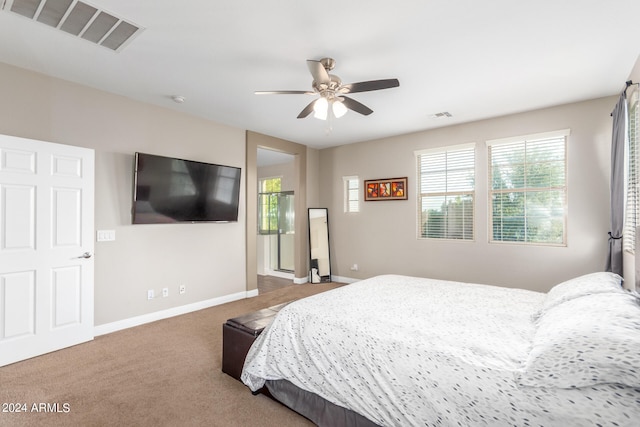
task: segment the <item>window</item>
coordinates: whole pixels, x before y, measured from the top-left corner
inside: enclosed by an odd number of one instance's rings
[[[475,156],[475,143],[455,146],[416,151],[418,175],[418,238],[473,240],[474,236]]]
[[[486,142],[489,149],[489,192],[491,235],[490,242],[512,242],[534,244],[566,245],[566,138],[569,134],[569,130],[553,132]]]
[[[359,212],[359,205],[360,193],[359,178],[356,176],[344,176],[343,179],[344,205],[344,213]]]
[[[640,184],[639,180],[640,154],[640,112],[638,98],[638,91],[636,90],[632,95],[630,101],[628,119],[628,164],[627,195],[623,244],[624,250],[635,254],[635,230],[640,223],[639,219],[640,213]]]
[[[279,198],[277,196],[281,191],[281,177],[276,177],[274,178],[265,178],[259,180],[258,199],[258,229],[259,234],[272,234],[278,232],[278,202]]]

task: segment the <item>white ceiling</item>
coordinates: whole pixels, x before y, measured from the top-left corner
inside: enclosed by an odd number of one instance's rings
[[[541,0],[525,2],[510,0],[325,0],[321,2],[294,0],[134,0],[89,0],[85,1],[145,28],[142,32],[118,53],[5,10],[0,11],[0,61],[233,126],[320,148],[373,139],[615,94],[621,90],[640,52],[637,20],[640,15],[640,0]],[[327,132],[327,123],[314,118],[296,119],[297,114],[314,98],[308,95],[254,95],[254,90],[310,90],[312,81],[305,60],[332,57],[338,62],[333,72],[346,83],[398,77],[400,88],[351,95],[375,111],[367,117],[351,111],[333,122],[331,132]],[[433,119],[429,116],[445,111],[454,115],[450,118]],[[182,105],[172,101],[173,94],[186,97]]]

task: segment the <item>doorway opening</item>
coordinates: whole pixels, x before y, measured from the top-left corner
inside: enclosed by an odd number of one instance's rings
[[[258,274],[258,283],[273,283],[292,284],[295,276],[295,195],[293,189],[293,184],[296,180],[294,168],[294,155],[277,151],[258,148],[257,162],[258,170],[258,198],[257,202],[258,212],[257,248]],[[285,280],[269,280],[273,278]]]
[[[268,260],[268,270],[287,273],[293,273],[295,269],[294,260],[294,241],[295,231],[294,222],[295,216],[294,201],[294,193],[291,191],[259,192],[258,209],[259,234],[266,237],[266,252]],[[266,182],[276,180],[272,178],[267,180],[261,180],[261,186]]]

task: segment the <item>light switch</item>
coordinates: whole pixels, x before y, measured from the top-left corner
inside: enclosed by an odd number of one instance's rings
[[[109,241],[115,241],[115,230],[98,230],[97,233],[97,240],[98,242]]]

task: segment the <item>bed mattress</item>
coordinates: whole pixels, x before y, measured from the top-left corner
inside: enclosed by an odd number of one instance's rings
[[[577,389],[526,387],[517,384],[516,378],[531,347],[534,325],[531,319],[546,295],[526,290],[385,274],[297,301],[284,308],[253,345],[247,356],[241,379],[254,391],[260,389],[266,381],[283,379],[332,403],[355,412],[381,426],[427,426],[436,425],[539,426],[634,425],[640,418],[640,390],[617,384],[605,384]]]

